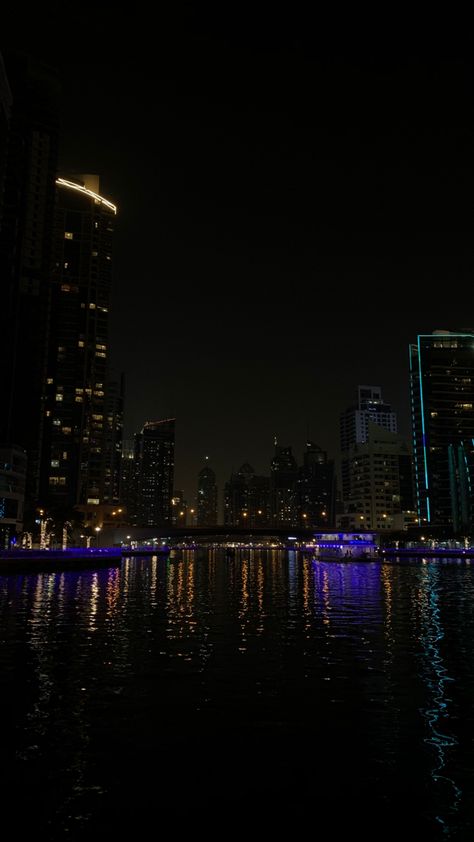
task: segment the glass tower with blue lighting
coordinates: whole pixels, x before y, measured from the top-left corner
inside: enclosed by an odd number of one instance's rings
[[[474,523],[474,500],[472,482],[474,467],[474,330],[453,331],[439,330],[429,334],[421,334],[409,349],[415,490],[419,524],[441,528],[447,533],[472,534]]]

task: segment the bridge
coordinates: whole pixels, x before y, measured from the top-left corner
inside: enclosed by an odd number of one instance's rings
[[[291,542],[329,546],[359,544],[375,545],[378,535],[374,530],[355,532],[325,528],[319,529],[310,529],[306,527],[284,526],[276,526],[258,527],[219,525],[205,526],[193,526],[153,527],[122,527],[104,531],[104,545],[136,544],[141,545],[163,543],[174,545],[183,544],[195,544],[199,545],[237,543],[244,544],[274,542],[287,544]]]

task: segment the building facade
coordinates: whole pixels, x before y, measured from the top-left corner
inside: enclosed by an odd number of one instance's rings
[[[218,491],[215,472],[211,469],[207,463],[207,456],[206,459],[206,464],[199,473],[198,478],[197,509],[197,524],[200,526],[209,526],[216,525],[218,521]]]
[[[357,404],[351,406],[342,413],[340,419],[341,476],[342,480],[342,492],[343,500],[348,500],[351,494],[348,455],[353,445],[366,443],[368,439],[369,424],[375,424],[393,433],[398,432],[397,415],[392,409],[390,405],[383,400],[382,391],[380,386],[359,385]]]
[[[54,264],[52,279],[48,352],[44,382],[40,496],[41,505],[50,510],[69,509],[75,506],[98,506],[110,501],[117,493],[117,478],[113,476],[115,463],[107,449],[107,441],[113,450],[117,443],[116,432],[109,429],[108,416],[113,415],[119,422],[120,410],[112,407],[108,395],[109,318],[112,278],[112,248],[116,211],[116,206],[99,194],[98,176],[79,176],[73,179],[56,178],[56,198],[54,224]]]
[[[461,534],[472,534],[474,521],[474,330],[456,331],[439,330],[427,335],[419,335],[416,342],[409,348],[413,441],[416,499],[419,524],[439,527],[448,533]]]
[[[396,530],[403,529],[413,512],[414,506],[412,489],[411,454],[409,445],[403,436],[392,432],[376,424],[369,422],[366,442],[354,444],[347,453],[347,462],[350,487],[350,495],[344,502],[344,512],[338,518],[338,524],[341,528],[356,529]]]
[[[8,549],[12,543],[23,530],[24,504],[25,496],[27,461],[26,451],[19,447],[8,445],[0,445],[0,548]]]
[[[136,524],[140,526],[163,527],[172,525],[172,507],[174,472],[175,419],[167,419],[159,421],[146,422],[141,432],[135,435],[135,451],[134,455],[136,484]]]
[[[312,442],[307,442],[302,465],[298,470],[297,493],[299,520],[300,525],[315,528],[329,527],[334,526],[336,485],[334,464],[333,460],[328,459],[327,453]]]
[[[272,521],[275,526],[291,526],[298,524],[298,504],[297,495],[298,467],[292,452],[292,448],[279,446],[275,440],[275,452],[271,464],[270,480]]]
[[[2,216],[0,230],[0,276],[2,283],[0,350],[2,409],[0,416],[0,441],[27,450],[26,505],[29,520],[33,521],[39,493],[41,445],[44,419],[43,408],[44,373],[49,339],[54,203],[58,155],[60,86],[58,78],[51,69],[29,57],[8,55],[5,62],[9,91],[2,85],[2,99],[9,102],[8,139],[2,139],[5,160],[3,166]]]
[[[232,474],[224,489],[224,524],[234,526],[265,527],[272,523],[270,485],[270,477],[256,475],[253,467],[248,463],[244,463],[238,471]]]

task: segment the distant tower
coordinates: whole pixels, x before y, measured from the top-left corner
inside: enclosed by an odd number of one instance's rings
[[[326,452],[312,442],[307,441],[303,465],[298,471],[298,505],[301,525],[310,528],[319,528],[325,526],[330,526],[334,525],[335,507],[335,479],[334,462],[328,459]]]
[[[172,525],[172,508],[174,469],[175,419],[166,419],[160,421],[146,422],[141,432],[135,435],[135,468],[137,501],[136,506],[137,512],[136,521],[138,526],[166,527]]]
[[[104,502],[116,505],[120,502],[120,494],[123,427],[124,395],[124,374],[118,380],[109,380],[107,384],[107,393],[105,423],[105,457],[104,480]]]
[[[275,443],[275,453],[271,463],[271,501],[272,519],[275,526],[296,525],[298,521],[297,506],[297,485],[298,471],[297,464],[293,456],[291,447],[282,447]]]
[[[368,442],[369,423],[375,424],[393,433],[397,433],[397,414],[392,409],[390,405],[383,401],[381,386],[367,386],[363,385],[358,387],[358,402],[347,409],[340,416],[340,435],[341,457],[342,489],[343,499],[348,500],[351,493],[350,483],[349,454],[352,447],[358,444],[363,444]]]
[[[206,463],[199,473],[198,478],[197,517],[198,526],[209,526],[217,524],[218,492],[215,473],[208,465],[208,457],[206,457]]]
[[[133,524],[136,516],[136,499],[135,476],[134,445],[133,440],[123,440],[122,445],[120,464],[120,484],[119,501],[125,508],[128,523]]]

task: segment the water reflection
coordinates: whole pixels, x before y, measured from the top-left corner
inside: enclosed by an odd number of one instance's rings
[[[4,619],[1,664],[4,690],[0,702],[14,698],[15,747],[8,761],[12,781],[31,790],[39,825],[24,816],[23,838],[104,838],[98,817],[105,815],[107,832],[120,837],[123,804],[137,802],[144,817],[152,810],[156,791],[162,792],[163,816],[180,815],[184,803],[177,787],[187,752],[199,770],[188,798],[190,815],[197,816],[212,790],[220,801],[239,795],[254,813],[264,815],[262,788],[279,794],[279,809],[289,824],[286,838],[299,838],[294,815],[305,816],[292,805],[307,802],[316,788],[324,804],[329,802],[344,776],[352,823],[348,833],[341,810],[332,811],[334,826],[323,838],[353,838],[364,827],[368,839],[381,838],[365,828],[362,807],[370,791],[373,811],[394,816],[393,839],[414,810],[416,838],[467,837],[470,818],[465,771],[470,761],[462,753],[474,738],[471,689],[474,683],[471,649],[474,644],[474,569],[466,565],[393,565],[322,562],[276,549],[240,551],[229,557],[217,550],[175,552],[173,556],[125,559],[121,567],[100,571],[0,578],[0,605]],[[170,817],[167,838],[181,838]],[[237,835],[240,811],[233,806]],[[281,795],[283,784],[291,789],[285,800]],[[239,762],[245,766],[244,774],[236,773]],[[140,792],[150,786],[148,801]],[[153,769],[150,779],[140,770]]]
[[[440,790],[442,811],[436,813],[436,819],[443,828],[448,836],[452,830],[449,815],[458,811],[462,793],[460,788],[448,773],[453,748],[457,745],[458,741],[453,734],[449,732],[450,719],[449,704],[452,700],[448,695],[448,684],[454,680],[448,673],[442,654],[442,643],[444,636],[440,606],[441,572],[437,562],[421,566],[420,575],[419,601],[421,620],[421,632],[420,636],[421,650],[420,656],[421,666],[421,674],[428,692],[426,704],[420,709],[428,730],[424,740],[433,749],[434,761],[431,772],[432,779]]]

